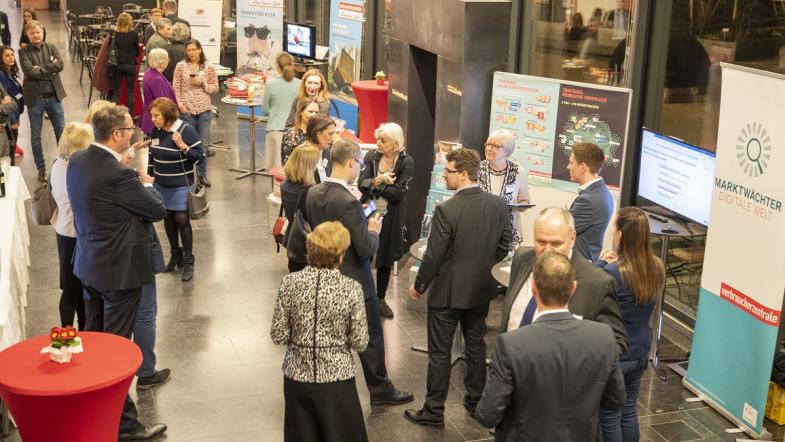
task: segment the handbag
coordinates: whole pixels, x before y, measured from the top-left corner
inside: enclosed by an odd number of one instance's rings
[[[272,232],[276,246],[276,253],[280,253],[280,246],[282,245],[286,248],[286,234],[288,227],[288,219],[283,216],[283,205],[281,205],[278,218],[277,218],[273,227]]]
[[[31,217],[34,223],[38,225],[51,225],[52,220],[54,217],[57,210],[57,205],[52,194],[51,181],[51,173],[47,178],[46,182],[35,190],[31,202]]]
[[[197,220],[204,218],[209,211],[209,204],[207,200],[207,194],[206,187],[200,184],[198,178],[198,170],[195,163],[193,166],[194,182],[194,186],[193,190],[190,189],[184,167],[182,160],[181,165],[184,174],[183,176],[186,183],[186,187],[189,187],[189,191],[187,201],[187,208],[190,219]],[[186,127],[182,124],[181,129],[177,131],[182,135],[182,128]],[[184,160],[182,151],[179,151],[180,158]]]
[[[106,58],[106,62],[109,67],[118,67],[118,53],[116,43],[114,36],[109,36],[110,40]]]

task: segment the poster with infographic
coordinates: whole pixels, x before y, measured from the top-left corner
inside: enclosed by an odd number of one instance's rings
[[[619,190],[627,132],[631,92],[627,89],[570,82],[496,71],[494,78],[490,120],[490,132],[501,128],[510,130],[517,135],[517,147],[512,157],[527,169],[531,181],[561,187],[559,184],[570,180],[567,168],[573,143],[581,142],[596,143],[605,153],[606,159],[601,175],[610,189]]]
[[[363,31],[365,21],[366,7],[365,0],[341,0],[331,2],[329,46],[328,88],[340,115],[341,119],[345,121],[345,127],[357,133],[358,108],[357,101],[350,84],[361,79]]]
[[[191,38],[198,40],[201,44],[206,58],[213,63],[217,64],[220,60],[220,52],[222,20],[222,7],[223,5],[221,0],[190,0],[189,7],[180,9],[180,17],[188,21],[191,26]]]

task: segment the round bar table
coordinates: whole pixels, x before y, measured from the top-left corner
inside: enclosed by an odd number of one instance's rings
[[[73,355],[69,363],[62,364],[50,361],[49,354],[40,354],[40,350],[49,344],[49,335],[32,338],[9,347],[0,353],[0,397],[7,405],[18,426],[21,437],[25,442],[45,442],[108,441],[117,440],[122,408],[132,380],[142,361],[141,351],[131,340],[112,334],[93,332],[79,332],[85,351]]]
[[[256,169],[256,128],[255,107],[262,107],[261,101],[249,101],[245,99],[234,98],[225,96],[220,99],[224,103],[240,107],[245,106],[249,108],[249,143],[250,165],[250,169],[231,168],[228,170],[241,173],[241,175],[237,176],[235,180],[255,175],[266,176],[270,175],[263,172],[264,168]]]
[[[375,131],[379,125],[387,121],[388,117],[388,83],[386,82],[382,85],[377,84],[377,80],[364,80],[351,83],[351,87],[354,92],[358,102],[358,108],[360,123],[360,131],[359,138],[365,143],[376,143]]]

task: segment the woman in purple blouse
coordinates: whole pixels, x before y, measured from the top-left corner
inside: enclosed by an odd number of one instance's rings
[[[154,127],[151,118],[149,107],[154,100],[161,97],[165,97],[170,98],[173,102],[177,102],[174,91],[170,83],[166,79],[163,74],[169,62],[169,57],[167,51],[161,48],[157,48],[150,51],[147,57],[147,62],[149,67],[145,72],[143,78],[142,87],[144,104],[143,109],[140,126],[142,130],[145,134],[149,134]]]

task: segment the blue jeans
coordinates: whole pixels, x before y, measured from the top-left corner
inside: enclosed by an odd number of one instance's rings
[[[155,374],[156,357],[154,352],[156,332],[157,298],[155,282],[142,287],[142,292],[134,325],[133,340],[140,348],[143,356],[143,361],[137,373],[137,377],[145,377]]]
[[[38,98],[34,106],[28,106],[28,116],[31,128],[31,145],[33,153],[35,165],[38,170],[42,170],[46,168],[41,141],[41,135],[44,111],[48,116],[54,128],[56,140],[58,144],[65,125],[64,118],[64,111],[61,102],[54,96],[47,98]]]
[[[198,163],[198,170],[200,175],[205,176],[207,172],[207,152],[210,139],[210,131],[212,115],[212,110],[197,114],[181,114],[181,119],[196,129],[199,135],[202,145],[202,151],[204,152],[205,156],[203,160]]]
[[[620,410],[610,411],[601,406],[599,411],[603,442],[639,442],[640,435],[636,404],[639,392],[642,375],[648,365],[648,357],[635,361],[620,361],[619,366],[624,377],[627,398]]]

